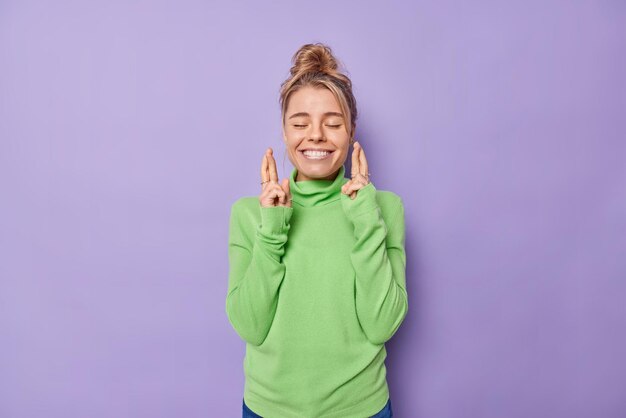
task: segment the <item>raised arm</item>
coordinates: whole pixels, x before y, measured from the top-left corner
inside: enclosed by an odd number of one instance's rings
[[[289,222],[293,212],[288,179],[279,184],[275,161],[272,154],[272,149],[268,148],[264,154],[261,166],[261,179],[262,191],[259,197],[259,203],[251,210],[247,210],[242,199],[234,203],[231,208],[228,251],[229,257],[229,283],[226,301],[226,312],[230,322],[243,340],[255,345],[262,344],[268,333],[274,318],[278,301],[278,292],[285,273],[285,266],[282,261],[290,227]],[[256,210],[260,210],[260,223],[258,214]]]
[[[356,273],[356,308],[358,319],[365,334],[369,341],[375,344],[382,344],[390,339],[397,330],[408,312],[408,300],[405,273],[406,268],[404,207],[401,198],[397,195],[391,200],[385,200],[385,205],[390,205],[390,217],[385,221],[376,198],[377,194],[375,187],[369,180],[368,164],[363,150],[359,142],[355,142],[352,157],[352,166],[351,179],[342,186],[341,204],[344,212],[354,225],[355,242],[350,255],[353,267]]]
[[[355,242],[350,255],[356,275],[356,308],[359,321],[368,339],[375,344],[382,344],[390,339],[397,330],[408,312],[408,299],[405,274],[406,268],[404,207],[401,199],[397,198],[388,225],[383,218],[381,210],[376,201],[376,188],[370,183],[358,191],[357,197],[353,200],[346,195],[342,195],[342,204],[345,212],[354,225]]]
[[[254,345],[260,345],[265,339],[271,326],[276,310],[278,298],[278,291],[285,274],[285,266],[282,261],[290,227],[289,222],[294,209],[285,206],[267,207],[260,207],[261,215],[261,223],[255,226],[252,239],[246,238],[245,229],[255,225],[251,215],[244,212],[239,204],[235,203],[231,210],[228,250],[229,258],[229,283],[226,304],[226,311],[230,322],[242,339]]]

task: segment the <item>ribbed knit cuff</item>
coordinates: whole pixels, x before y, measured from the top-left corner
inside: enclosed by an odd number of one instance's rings
[[[281,206],[266,207],[260,206],[261,216],[261,223],[260,228],[261,232],[272,235],[277,235],[285,232],[289,230],[289,224],[293,211],[293,207]]]

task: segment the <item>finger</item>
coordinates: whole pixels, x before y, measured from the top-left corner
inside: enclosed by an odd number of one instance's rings
[[[282,193],[283,194],[279,195],[279,200],[278,204],[281,206],[284,206],[286,202],[287,198],[287,196],[283,188],[283,184],[282,182],[277,186],[281,188]]]
[[[366,186],[369,184],[366,180],[361,174],[357,174],[355,178],[350,180],[344,184],[341,188],[341,192],[345,194],[349,194]]]
[[[368,185],[369,181],[368,177],[363,175],[364,174],[359,173],[353,180],[358,183],[362,185],[363,187],[367,185]]]
[[[361,183],[356,181],[354,182],[352,182],[346,189],[346,194],[350,194],[360,189],[365,186]]]
[[[260,203],[261,201],[261,206],[268,207],[275,206],[275,197],[273,192],[270,187],[266,187],[266,188],[261,194],[259,198]],[[266,185],[268,184],[270,183],[266,183]]]
[[[284,204],[289,206],[291,203],[291,199],[290,186],[289,179],[283,179],[281,183],[283,191],[285,192],[285,197]]]
[[[261,179],[263,183],[262,184],[263,188],[266,188],[265,187],[267,183],[265,183],[269,180],[269,176],[267,154],[267,149],[263,157],[261,168]]]
[[[353,147],[352,158],[351,177],[354,178],[359,172],[359,157],[358,157],[360,149],[358,142],[355,142]]]
[[[274,189],[269,189],[266,195],[262,198],[262,202],[266,202],[266,206],[281,206],[281,192],[278,191]]]
[[[278,198],[279,202],[279,203],[283,203],[285,200],[286,194],[278,183],[271,183],[269,184],[273,184],[272,190],[271,192],[274,199]]]
[[[272,200],[272,201],[279,197],[284,193],[282,189],[277,183],[273,183],[269,182],[270,183],[266,183],[266,187],[265,188],[262,192],[260,196],[262,199],[267,200]]]
[[[275,160],[274,161],[272,149],[270,147],[270,152],[268,156],[269,166],[269,181],[274,182],[278,183],[278,178]]]
[[[352,181],[350,180],[348,180],[341,188],[341,192],[345,194],[348,194],[347,190],[350,185]]]
[[[362,147],[360,147],[359,159],[360,163],[360,173],[367,179],[369,178],[368,173],[368,164],[366,158],[365,153]]]

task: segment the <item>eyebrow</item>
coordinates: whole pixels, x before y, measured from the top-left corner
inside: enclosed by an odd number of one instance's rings
[[[290,119],[296,117],[309,117],[310,115],[309,113],[305,112],[297,112],[299,113],[295,113],[288,118]],[[325,116],[336,116],[343,117],[343,114],[338,112],[326,112],[322,115]]]

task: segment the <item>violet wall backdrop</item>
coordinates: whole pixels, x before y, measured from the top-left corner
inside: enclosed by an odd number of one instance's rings
[[[626,3],[617,0],[581,1],[252,2],[170,1],[6,1],[0,1],[0,418],[188,418],[241,416],[244,344],[226,319],[228,217],[231,203],[243,195],[258,195],[261,157],[266,146],[274,147],[281,179],[293,169],[282,148],[278,91],[289,70],[293,53],[304,43],[323,42],[329,44],[352,78],[360,112],[356,136],[366,150],[375,187],[399,193],[405,203],[409,315],[387,346],[388,377],[395,416],[425,418],[609,418],[626,416],[626,32]]]

